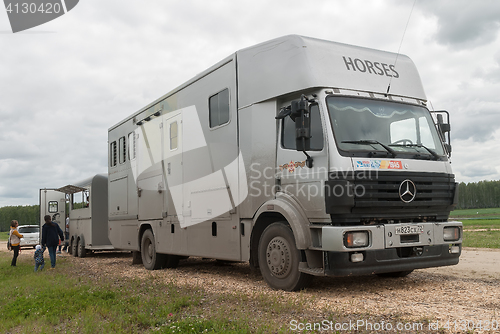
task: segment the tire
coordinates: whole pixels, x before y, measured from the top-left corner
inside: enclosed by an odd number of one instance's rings
[[[75,257],[79,256],[78,255],[77,240],[76,242],[75,238],[72,238],[71,241],[71,254]]]
[[[377,274],[379,277],[390,278],[405,277],[408,275],[413,272],[413,270],[409,270],[407,271],[391,272],[387,273],[383,273]]]
[[[68,246],[67,250],[68,254],[72,255],[72,240],[69,240],[68,242]]]
[[[141,240],[141,257],[145,268],[149,270],[156,270],[165,267],[167,259],[167,256],[163,254],[157,254],[156,249],[155,239],[151,229],[145,230]]]
[[[81,238],[78,238],[77,247],[77,253],[78,257],[83,258],[85,257],[86,253],[83,237],[79,237]]]
[[[312,276],[299,271],[300,252],[296,247],[293,233],[289,226],[282,222],[278,222],[270,225],[264,230],[259,242],[258,251],[259,268],[266,283],[274,289],[279,289],[287,291],[297,291],[305,288],[312,282]]]

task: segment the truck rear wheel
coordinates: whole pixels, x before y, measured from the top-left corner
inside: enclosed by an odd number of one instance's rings
[[[264,280],[273,288],[288,291],[296,291],[307,287],[312,280],[312,276],[299,271],[300,251],[296,248],[295,241],[292,230],[282,222],[278,222],[270,225],[265,229],[260,239],[258,251],[259,266]]]
[[[164,254],[157,254],[156,249],[155,239],[151,229],[145,230],[141,240],[141,255],[143,264],[146,269],[151,270],[156,270],[165,267],[166,257]]]

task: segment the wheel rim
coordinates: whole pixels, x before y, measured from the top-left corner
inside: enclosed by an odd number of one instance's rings
[[[282,237],[274,237],[269,243],[266,252],[266,260],[268,267],[270,271],[274,276],[282,278],[288,275],[291,269],[291,257],[290,248],[287,240]]]

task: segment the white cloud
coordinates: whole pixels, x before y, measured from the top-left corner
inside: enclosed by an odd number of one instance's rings
[[[126,2],[117,0],[99,1],[82,1],[68,14],[24,33],[12,34],[6,13],[0,10],[0,200],[0,206],[38,203],[38,188],[62,186],[107,171],[107,129],[121,120],[237,50],[276,37],[293,33],[394,52],[398,50],[413,2],[394,0],[360,1],[336,1],[326,0],[307,3],[300,1],[170,1]],[[453,165],[458,181],[475,181],[485,178],[498,178],[498,159],[491,153],[499,151],[497,143],[499,120],[500,58],[498,28],[500,5],[492,1],[478,1],[470,8],[452,1],[417,0],[400,51],[411,57],[419,69],[427,95],[436,109],[447,109],[452,113]],[[482,168],[472,168],[471,160]]]
[[[435,34],[436,40],[440,43],[458,49],[472,49],[479,46],[491,43],[496,39],[500,25],[500,8],[495,0],[481,0],[477,1],[459,0],[421,0],[419,3],[423,9],[428,11],[438,17],[438,29]]]
[[[471,138],[464,140],[455,140],[453,143],[452,166],[456,175],[457,182],[469,182],[481,180],[500,180],[500,160],[497,154],[500,150],[499,139],[500,141],[500,130],[497,129],[490,139],[482,142],[478,143]]]

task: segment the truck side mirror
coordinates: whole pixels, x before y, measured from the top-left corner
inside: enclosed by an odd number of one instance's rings
[[[445,148],[448,154],[448,156],[451,156],[452,149],[450,136],[451,128],[449,121],[449,113],[446,111],[435,111],[432,113],[436,113],[437,123],[437,128],[442,141]],[[446,124],[443,119],[443,114],[446,114],[447,118]]]
[[[310,150],[311,126],[309,109],[308,108],[308,102],[302,96],[301,99],[297,101],[292,101],[291,106],[291,113],[290,117],[295,120],[296,138],[296,151],[305,151]]]
[[[309,109],[309,104],[311,101],[303,94],[300,99],[301,100],[292,101],[290,106],[282,108],[279,113],[274,119],[282,119],[288,116],[295,122],[296,142],[296,151],[302,151],[306,156],[306,166],[311,169],[313,165],[313,159],[305,152],[310,150],[311,142],[311,115]]]
[[[444,123],[442,114],[437,114],[438,126],[439,129],[443,137],[448,133],[451,131],[451,127],[449,123]]]
[[[450,144],[446,143],[444,143],[444,146],[446,150],[449,154],[451,157],[452,147]]]

